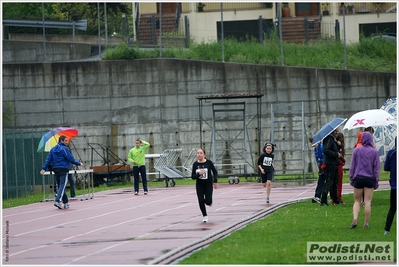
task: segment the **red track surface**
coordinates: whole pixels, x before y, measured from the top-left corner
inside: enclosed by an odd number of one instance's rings
[[[266,205],[264,189],[260,183],[250,182],[231,185],[222,184],[214,192],[214,203],[212,207],[207,207],[209,222],[203,223],[196,197],[195,186],[180,186],[165,188],[151,188],[148,195],[134,195],[131,188],[119,189],[95,193],[93,199],[82,201],[75,200],[70,202],[71,209],[60,210],[53,206],[53,202],[44,202],[3,210],[3,240],[2,263],[17,265],[57,265],[61,264],[80,265],[123,265],[170,264],[197,248],[225,235],[249,222],[260,218],[280,207],[302,199],[311,198],[314,194],[315,184],[285,187],[274,183],[270,197],[271,203]],[[350,185],[344,184],[343,193],[352,193],[353,189]],[[389,182],[380,182],[380,189],[389,189]],[[330,206],[322,208],[330,209],[335,207]],[[8,254],[6,248],[8,244]]]

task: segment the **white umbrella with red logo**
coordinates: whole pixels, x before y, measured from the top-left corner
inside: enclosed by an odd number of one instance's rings
[[[372,110],[367,110],[359,112],[350,117],[347,121],[344,127],[344,129],[348,129],[349,130],[357,128],[368,127],[386,126],[397,123],[395,118],[390,114],[386,111],[381,109],[370,109]]]

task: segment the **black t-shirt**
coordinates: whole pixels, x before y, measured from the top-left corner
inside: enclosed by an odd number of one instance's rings
[[[274,170],[273,165],[274,158],[274,154],[270,154],[264,153],[258,158],[258,166],[261,165],[265,172],[269,171],[273,171]]]
[[[192,179],[194,179],[201,183],[213,183],[211,182],[217,183],[218,174],[216,169],[214,165],[210,160],[206,160],[204,163],[200,163],[197,161],[193,163],[192,174]],[[205,169],[205,171],[201,176],[199,173],[200,168],[201,169]]]

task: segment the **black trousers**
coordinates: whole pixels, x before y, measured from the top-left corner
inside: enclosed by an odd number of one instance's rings
[[[334,203],[339,204],[340,202],[338,198],[337,190],[338,184],[338,165],[332,164],[328,164],[325,169],[324,172],[325,179],[325,183],[321,200],[321,203],[323,203],[327,204],[327,197],[329,191],[330,195]]]
[[[207,216],[206,208],[205,205],[211,205],[213,200],[212,201],[213,189],[213,184],[211,183],[198,183],[197,181],[196,185],[196,189],[199,205],[201,211],[203,216]]]
[[[391,226],[397,209],[397,197],[396,193],[397,193],[396,189],[391,189],[390,194],[390,208],[387,215],[385,227],[385,231],[390,231]]]

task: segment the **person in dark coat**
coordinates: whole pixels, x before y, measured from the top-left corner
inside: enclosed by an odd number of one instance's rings
[[[325,178],[325,183],[322,196],[320,206],[328,206],[327,199],[328,192],[330,192],[330,197],[331,195],[332,200],[336,205],[340,203],[337,193],[338,177],[338,167],[340,160],[342,156],[339,152],[340,148],[337,142],[336,138],[339,132],[338,128],[333,131],[333,132],[323,139],[323,145],[324,165],[326,166],[324,170]]]
[[[390,207],[387,216],[385,226],[385,230],[384,235],[386,235],[390,233],[390,229],[395,215],[396,214],[397,204],[397,187],[396,189],[397,183],[397,156],[396,151],[397,141],[397,137],[395,137],[395,147],[389,151],[388,151],[384,165],[384,170],[390,172],[390,177],[389,182],[391,187],[390,196]]]

